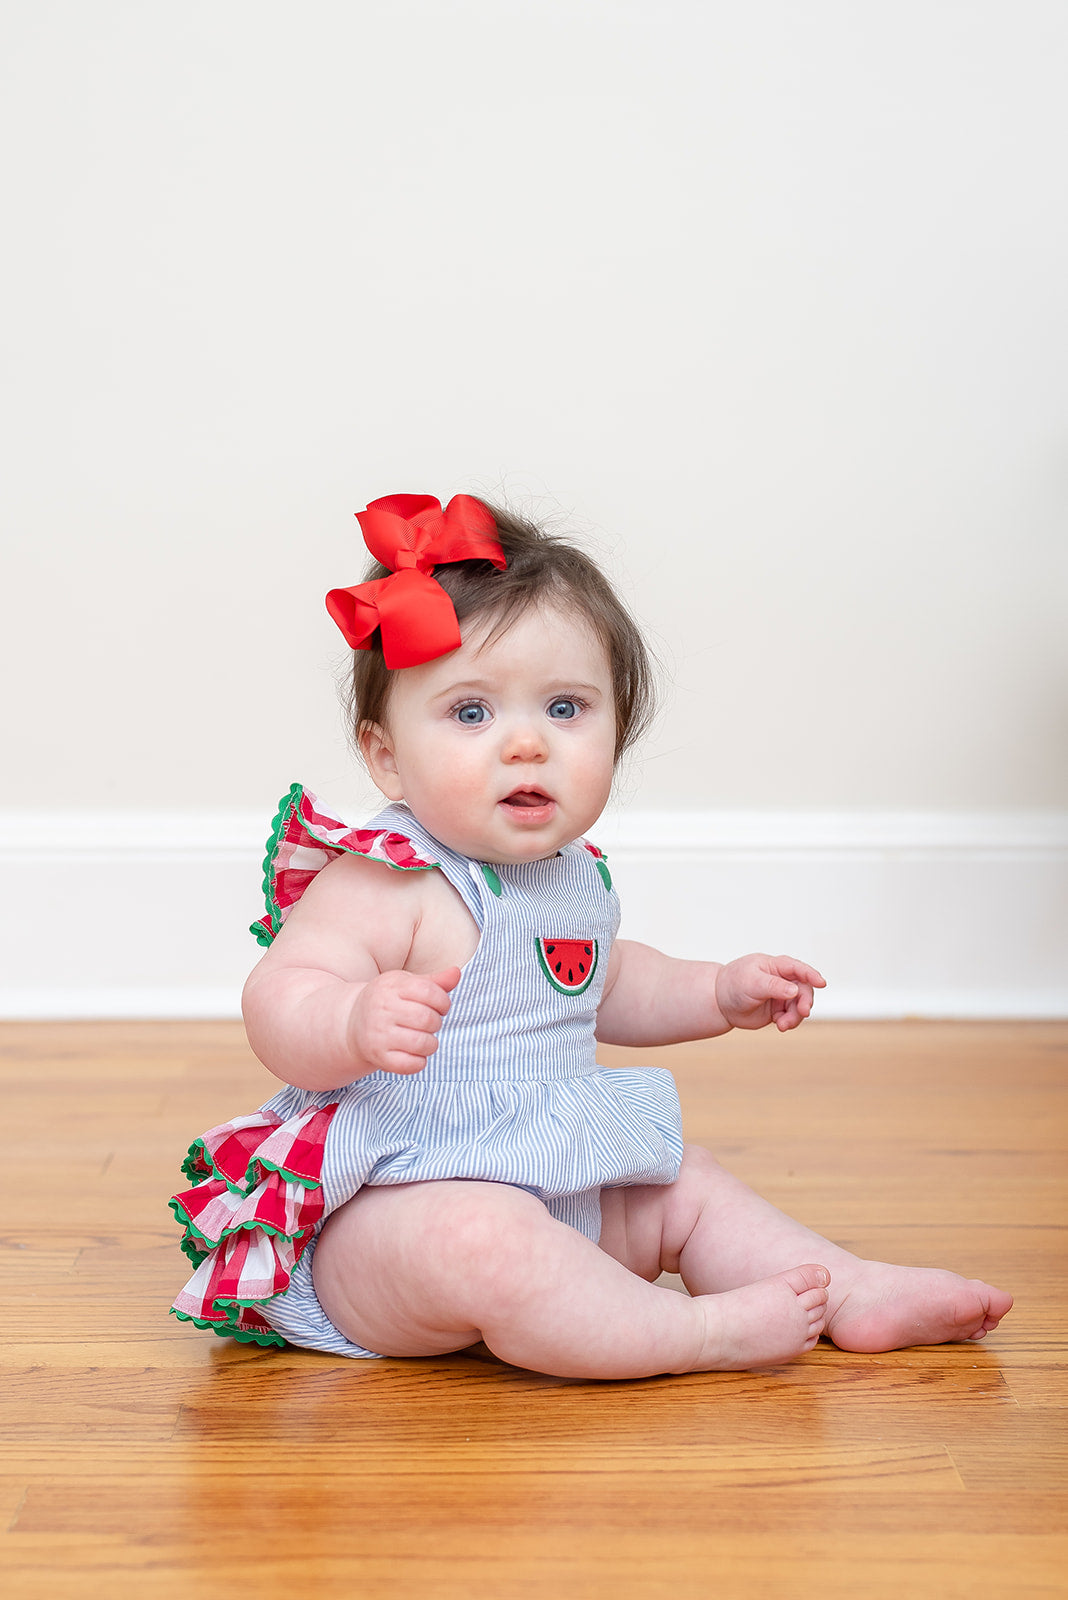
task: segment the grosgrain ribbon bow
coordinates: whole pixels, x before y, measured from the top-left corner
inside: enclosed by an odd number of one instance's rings
[[[453,602],[431,574],[436,565],[471,559],[485,559],[501,570],[507,565],[493,516],[482,503],[470,495],[455,495],[444,509],[434,496],[401,494],[377,499],[356,515],[369,551],[391,571],[389,576],[327,593],[326,607],[351,647],[369,650],[374,629],[380,628],[385,665],[391,669],[421,664],[458,648],[462,640]]]

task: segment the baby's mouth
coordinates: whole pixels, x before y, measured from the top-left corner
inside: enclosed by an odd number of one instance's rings
[[[508,810],[511,815],[522,822],[534,823],[548,820],[555,810],[555,801],[542,790],[535,788],[520,788],[503,798],[500,804]]]

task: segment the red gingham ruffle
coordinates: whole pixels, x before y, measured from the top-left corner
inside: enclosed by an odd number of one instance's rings
[[[169,1202],[183,1228],[182,1248],[198,1269],[175,1299],[172,1309],[177,1316],[222,1335],[259,1343],[284,1345],[283,1337],[272,1329],[256,1307],[288,1289],[293,1270],[323,1213],[321,1174],[326,1131],[337,1108],[337,1104],[313,1107],[284,1121],[271,1111],[260,1111],[218,1126],[193,1143],[183,1169],[194,1185]]]

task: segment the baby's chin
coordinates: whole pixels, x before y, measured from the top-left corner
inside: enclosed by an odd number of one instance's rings
[[[581,835],[581,829],[572,829],[556,815],[543,824],[515,821],[507,815],[492,818],[493,824],[484,830],[470,829],[454,818],[422,815],[416,806],[412,806],[413,813],[435,838],[459,855],[491,865],[517,865],[554,856],[565,846]]]
[[[441,839],[460,854],[493,866],[519,865],[533,861],[551,858],[573,840],[569,837],[562,837],[555,831],[550,835],[547,830],[539,837],[536,833],[529,833],[512,842],[483,838],[453,843],[446,839]]]

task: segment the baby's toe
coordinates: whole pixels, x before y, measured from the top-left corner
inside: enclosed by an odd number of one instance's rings
[[[826,1267],[816,1264],[806,1264],[778,1275],[794,1290],[803,1304],[812,1295],[822,1296],[824,1301],[827,1297],[827,1288],[830,1282],[830,1273]]]
[[[1012,1307],[1013,1303],[1013,1296],[1007,1292],[985,1284],[980,1284],[980,1289],[985,1291],[986,1326],[988,1330],[996,1326]]]
[[[818,1323],[821,1327],[828,1316],[828,1297],[826,1291],[810,1291],[798,1297],[798,1303],[807,1316],[809,1323],[813,1325]]]

